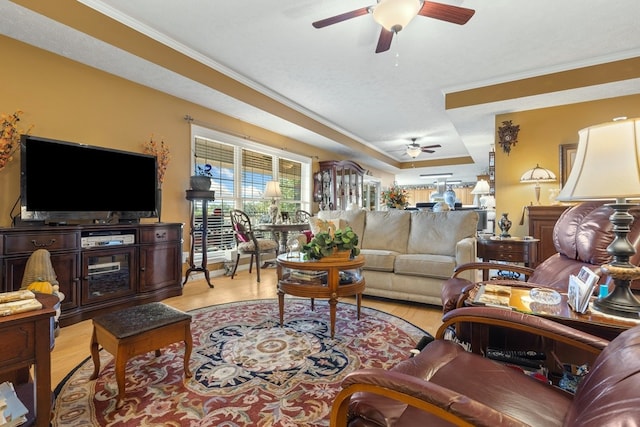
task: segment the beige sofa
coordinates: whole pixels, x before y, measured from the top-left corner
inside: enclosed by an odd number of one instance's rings
[[[366,282],[365,294],[375,296],[437,305],[441,305],[441,289],[443,281],[451,277],[454,269],[461,264],[476,261],[476,234],[478,215],[475,211],[455,211],[439,212],[392,210],[386,211],[360,211],[319,211],[316,217],[321,220],[341,220],[341,226],[350,225],[359,237],[359,244],[366,261],[364,268],[364,274]],[[467,279],[472,280],[473,271]]]

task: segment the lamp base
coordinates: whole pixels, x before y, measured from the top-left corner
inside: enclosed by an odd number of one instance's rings
[[[615,287],[611,293],[605,297],[596,299],[593,303],[593,308],[598,311],[608,314],[629,318],[640,319],[640,303],[630,289],[630,281],[640,277],[640,268],[633,266],[625,266],[621,267],[608,264],[601,267],[602,271],[614,278]]]

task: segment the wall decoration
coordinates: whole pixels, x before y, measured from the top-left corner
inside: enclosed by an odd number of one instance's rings
[[[505,153],[509,155],[512,146],[515,146],[517,142],[517,138],[519,130],[519,125],[513,125],[511,120],[503,121],[501,126],[498,129],[498,137],[499,143]]]
[[[559,152],[560,166],[559,168],[560,172],[561,187],[563,187],[566,182],[569,175],[575,159],[577,148],[577,143],[571,143],[569,144],[561,144]]]

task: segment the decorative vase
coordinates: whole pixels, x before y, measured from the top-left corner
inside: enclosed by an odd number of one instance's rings
[[[443,195],[445,203],[447,203],[452,210],[455,206],[456,196],[455,192],[450,188],[449,189],[445,191]]]
[[[207,176],[201,175],[195,175],[190,177],[190,185],[192,190],[201,191],[206,191],[210,190],[211,184],[211,178]]]
[[[501,232],[500,237],[510,237],[509,231],[512,225],[512,221],[508,218],[508,213],[502,213],[502,216],[498,223],[498,227],[500,228]]]
[[[162,200],[162,190],[159,186],[156,191],[156,212],[158,220],[158,222],[161,222],[161,218]]]

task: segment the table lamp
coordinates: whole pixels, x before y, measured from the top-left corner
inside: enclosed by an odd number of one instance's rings
[[[540,182],[553,182],[557,180],[556,175],[551,171],[547,169],[543,168],[536,164],[536,167],[527,171],[521,176],[520,181],[522,183],[535,183],[534,187],[536,200],[536,204],[540,205]]]
[[[477,181],[475,186],[470,193],[474,195],[474,206],[484,207],[481,203],[481,196],[490,194],[490,187],[488,181],[481,179]]]
[[[272,202],[269,208],[269,213],[271,220],[272,224],[276,223],[279,211],[279,208],[277,204],[277,199],[282,198],[282,194],[278,181],[269,181],[266,183],[265,190],[262,197],[267,198],[271,198]]]
[[[579,131],[579,140],[575,160],[567,181],[557,198],[560,201],[577,201],[616,200],[608,205],[615,211],[609,218],[613,226],[614,239],[606,250],[612,257],[611,261],[601,267],[601,271],[613,279],[615,287],[608,295],[596,299],[593,304],[594,310],[625,317],[640,318],[640,303],[632,293],[630,287],[631,281],[640,277],[640,268],[631,264],[628,259],[637,252],[627,237],[634,219],[628,210],[638,205],[627,200],[640,198],[640,118],[625,120],[619,120],[589,127]]]

